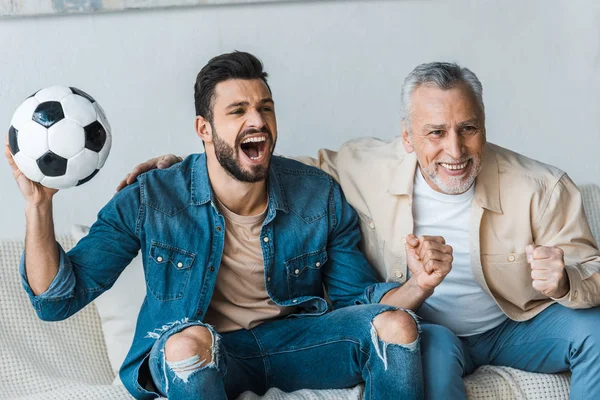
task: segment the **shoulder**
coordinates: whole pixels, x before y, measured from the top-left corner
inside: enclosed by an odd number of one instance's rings
[[[407,155],[402,145],[401,137],[397,137],[391,140],[386,140],[373,137],[365,137],[348,141],[343,144],[339,151],[339,155],[344,158],[350,158],[359,161],[368,161],[393,158],[394,159],[401,159]]]
[[[193,182],[195,173],[202,163],[206,163],[204,154],[194,154],[189,156],[181,162],[173,165],[166,169],[155,169],[147,172],[138,177],[142,202],[146,205],[167,214],[173,214],[185,208],[191,203]]]
[[[536,160],[494,144],[488,143],[487,146],[490,153],[494,155],[497,161],[500,180],[504,187],[514,186],[515,183],[520,183],[533,190],[546,189],[552,188],[565,176],[565,172],[556,167]]]
[[[290,178],[296,179],[305,183],[316,182],[331,181],[332,179],[330,175],[320,169],[293,159],[279,156],[273,156],[271,166],[273,172],[277,174],[279,178],[282,178],[282,183],[288,182]]]

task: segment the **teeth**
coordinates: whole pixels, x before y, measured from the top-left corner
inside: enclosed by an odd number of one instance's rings
[[[262,137],[253,137],[245,139],[242,143],[244,144],[247,143],[254,142],[259,143],[257,142],[262,142],[266,141],[266,137],[264,136],[260,136]]]
[[[250,157],[251,160],[257,160],[261,158],[264,153],[265,152],[259,152],[259,155],[256,157]]]
[[[461,164],[453,164],[439,163],[445,168],[451,170],[459,170],[463,169],[467,166],[468,162],[468,161]]]

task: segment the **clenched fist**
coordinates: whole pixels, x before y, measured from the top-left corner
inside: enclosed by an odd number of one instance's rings
[[[527,245],[526,250],[527,260],[531,267],[532,286],[536,290],[547,297],[556,298],[562,298],[569,292],[570,286],[568,276],[565,269],[564,256],[563,250],[555,246],[551,247],[532,245]]]
[[[452,247],[446,244],[444,238],[439,236],[422,236],[418,238],[414,234],[409,234],[406,239],[407,263],[412,274],[420,288],[425,292],[432,293],[435,288],[439,285],[450,271],[452,267],[453,257],[453,251]]]

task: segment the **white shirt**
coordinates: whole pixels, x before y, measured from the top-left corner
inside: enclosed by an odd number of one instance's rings
[[[413,199],[414,233],[418,237],[422,235],[441,236],[445,238],[447,244],[452,246],[454,259],[451,271],[417,312],[425,321],[442,325],[450,329],[458,336],[469,336],[482,333],[499,325],[507,318],[490,295],[486,293],[474,279],[470,261],[469,234],[469,224],[472,202],[475,191],[475,184],[467,192],[457,195],[443,194],[432,189],[417,168],[415,179]]]

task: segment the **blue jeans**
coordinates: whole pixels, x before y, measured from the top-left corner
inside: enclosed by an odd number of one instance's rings
[[[247,389],[262,396],[272,386],[287,392],[303,389],[326,389],[350,387],[365,382],[365,399],[371,400],[400,399],[423,399],[423,385],[419,338],[411,344],[403,345],[385,343],[378,338],[372,321],[380,313],[397,309],[390,306],[373,304],[346,307],[318,317],[290,318],[264,323],[251,330],[242,330],[218,335],[208,326],[200,322],[191,322],[179,325],[164,333],[155,343],[150,354],[149,365],[154,382],[160,393],[172,399],[234,399]],[[206,326],[213,335],[213,362],[199,369],[184,380],[177,376],[165,362],[164,347],[169,336],[193,325]]]
[[[462,377],[473,372],[475,368],[484,365],[507,366],[531,372],[554,373],[570,370],[572,373],[570,399],[600,399],[600,308],[574,310],[556,304],[551,306],[529,321],[521,322],[507,320],[497,327],[479,335],[458,338],[448,329],[440,325],[422,324],[422,350],[426,398],[431,399],[465,399],[466,395]]]

